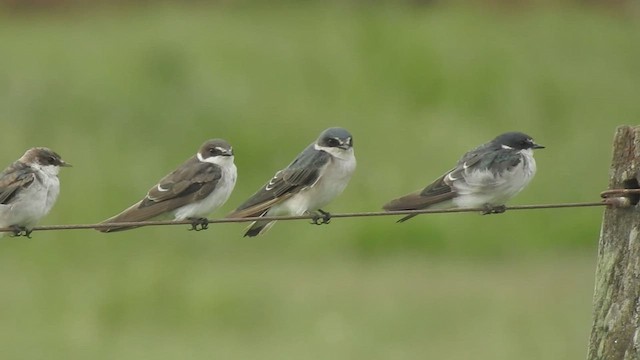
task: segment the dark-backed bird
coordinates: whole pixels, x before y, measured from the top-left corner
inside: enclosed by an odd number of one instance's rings
[[[532,179],[536,172],[536,163],[533,156],[533,149],[540,149],[545,147],[534,142],[530,136],[520,132],[508,132],[498,136],[489,142],[479,146],[463,155],[455,167],[438,178],[422,190],[394,199],[382,207],[388,211],[459,208],[484,208],[484,214],[504,212],[504,204],[527,186]],[[417,215],[412,214],[401,218],[399,222],[405,221]]]
[[[106,220],[101,224],[144,221],[168,216],[172,216],[175,221],[192,220],[192,230],[201,230],[206,229],[208,225],[207,216],[225,203],[233,190],[236,182],[237,174],[232,147],[227,141],[220,139],[213,139],[205,142],[194,156],[188,159],[175,170],[163,178],[149,190],[144,198],[120,213]],[[103,232],[111,232],[130,229],[138,226],[121,226],[115,225],[111,227],[101,227],[96,230]]]
[[[316,140],[306,148],[285,168],[276,172],[272,178],[252,196],[227,217],[232,218],[295,215],[311,214],[316,216],[313,222],[317,224],[329,222],[330,214],[321,209],[344,191],[356,167],[352,135],[346,130],[342,128],[329,128],[322,132]],[[274,222],[265,220],[252,223],[244,236],[255,236],[268,230]]]
[[[67,163],[55,152],[45,147],[35,147],[26,151],[23,156],[5,169],[0,175],[0,227],[9,227],[13,229],[14,236],[24,235],[30,237],[33,228],[51,209],[56,201],[60,191],[60,185],[58,177],[60,167],[72,166]]]

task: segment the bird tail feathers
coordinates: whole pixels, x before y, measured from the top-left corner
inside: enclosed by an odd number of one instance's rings
[[[142,202],[138,202],[120,213],[99,223],[101,224],[105,224],[127,222],[132,222],[148,220],[149,219],[139,216],[139,212],[136,211],[141,203]],[[102,227],[95,230],[97,230],[104,233],[121,231],[125,230],[134,229],[140,226],[114,226],[112,227]]]
[[[273,226],[275,222],[273,221],[256,221],[251,224],[248,228],[244,235],[246,237],[254,237],[265,233]]]

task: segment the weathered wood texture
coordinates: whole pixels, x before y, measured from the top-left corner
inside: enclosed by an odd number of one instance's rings
[[[599,243],[593,306],[593,316],[594,320],[590,339],[588,355],[588,360],[636,360],[640,359],[640,209],[637,205],[621,209],[615,208],[605,209]],[[609,189],[620,188],[637,188],[640,165],[640,127],[621,126],[617,129],[614,141],[613,157],[609,177]],[[633,204],[638,199],[632,199]]]

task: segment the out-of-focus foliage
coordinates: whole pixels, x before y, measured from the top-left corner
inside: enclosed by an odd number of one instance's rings
[[[345,194],[326,209],[333,211],[376,210],[390,198],[420,188],[452,166],[462,153],[506,130],[524,130],[548,148],[537,152],[539,173],[530,186],[511,203],[592,201],[606,185],[611,138],[617,124],[632,123],[640,117],[636,96],[640,83],[638,23],[588,11],[541,11],[511,14],[486,13],[461,9],[385,7],[362,8],[306,6],[272,9],[166,8],[89,15],[4,17],[0,37],[5,55],[0,58],[0,115],[7,131],[1,144],[4,164],[18,157],[27,146],[49,145],[77,166],[62,173],[63,195],[47,222],[90,222],[107,217],[141,196],[156,180],[195,152],[205,138],[225,137],[235,146],[239,175],[237,189],[220,215],[230,210],[264,183],[275,170],[285,165],[325,127],[343,125],[354,134],[359,167]],[[362,254],[400,250],[469,253],[593,247],[601,216],[598,208],[510,213],[485,217],[472,214],[424,216],[398,226],[390,218],[335,221],[330,228],[311,228],[302,223],[277,224],[268,238],[278,238],[294,232],[312,240],[338,234],[350,241],[324,241],[321,247],[349,249]],[[177,229],[151,229],[118,236],[185,234]],[[235,226],[218,226],[218,233],[235,237],[242,230]]]
[[[0,163],[9,164],[29,146],[50,146],[75,166],[61,172],[62,195],[45,223],[91,223],[106,218],[139,199],[154,182],[196,151],[205,138],[224,137],[234,145],[240,180],[228,204],[214,216],[222,216],[256,190],[328,126],[344,126],[354,134],[359,167],[344,195],[324,210],[336,212],[378,210],[388,199],[422,187],[452,166],[462,153],[504,131],[520,129],[548,148],[537,153],[539,175],[512,204],[597,200],[607,181],[611,139],[615,126],[640,119],[640,25],[633,19],[593,8],[549,7],[505,12],[460,6],[374,6],[306,3],[271,6],[151,6],[138,8],[0,15]],[[574,359],[584,355],[589,328],[592,261],[599,230],[600,208],[510,212],[495,217],[467,214],[422,216],[400,225],[391,218],[339,219],[319,228],[300,222],[278,223],[264,238],[242,239],[242,225],[213,225],[207,232],[189,233],[184,226],[149,228],[107,235],[91,231],[36,232],[32,240],[2,238],[0,245],[0,343],[7,356],[35,358],[222,358],[313,358]]]

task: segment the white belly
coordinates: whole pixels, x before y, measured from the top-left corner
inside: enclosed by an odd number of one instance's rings
[[[222,175],[214,191],[204,199],[194,203],[179,208],[174,211],[174,216],[175,220],[183,220],[189,218],[201,218],[206,217],[211,213],[223,205],[229,198],[235,186],[237,175],[237,167],[233,164],[222,167]]]
[[[536,170],[536,164],[530,150],[522,151],[523,159],[518,165],[509,171],[505,171],[498,177],[494,177],[490,171],[477,171],[466,175],[464,181],[454,183],[454,188],[459,195],[453,199],[453,203],[458,207],[465,207],[472,208],[481,207],[485,205],[493,205],[491,206],[503,205],[527,186],[535,174]]]
[[[344,159],[339,159],[333,156],[322,172],[322,175],[314,185],[302,190],[297,194],[268,211],[268,215],[272,216],[283,215],[301,215],[309,211],[314,211],[325,206],[344,191],[355,170],[356,164],[355,156],[350,151],[350,155]]]
[[[4,227],[14,225],[31,228],[43,217],[51,210],[59,194],[59,181],[57,176],[47,174],[41,176],[42,182],[35,180],[28,188],[21,191],[11,204],[5,205],[0,205],[0,226]]]

